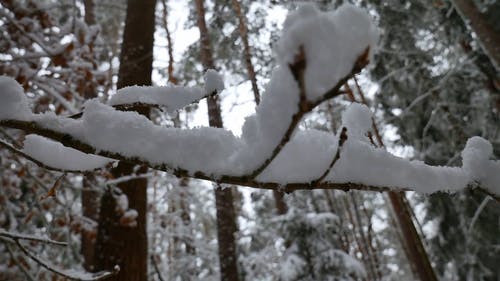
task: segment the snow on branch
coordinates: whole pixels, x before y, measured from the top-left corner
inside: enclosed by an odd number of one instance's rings
[[[367,136],[370,132],[372,121],[371,111],[365,106],[353,103],[342,116],[343,125],[338,133],[334,134],[313,130],[298,130],[297,126],[304,116],[321,103],[342,94],[340,87],[351,77],[365,67],[372,57],[378,34],[368,15],[351,5],[343,5],[334,12],[325,13],[306,5],[289,15],[284,25],[283,34],[277,45],[278,66],[273,72],[265,93],[254,115],[246,118],[240,138],[221,128],[200,128],[190,129],[168,128],[156,125],[143,116],[92,100],[85,103],[82,115],[77,119],[58,116],[52,113],[34,114],[30,111],[21,87],[12,79],[0,77],[0,125],[43,136],[84,153],[145,165],[155,169],[167,171],[178,176],[186,176],[218,182],[291,192],[298,189],[324,188],[345,190],[354,189],[382,191],[396,189],[430,193],[438,191],[455,191],[468,187],[479,186],[492,194],[500,194],[500,161],[489,160],[493,157],[490,143],[479,137],[471,138],[462,154],[463,167],[433,167],[418,161],[410,161],[397,157],[382,149],[374,147]],[[135,102],[160,104],[174,110],[213,92],[220,92],[223,86],[222,79],[211,70],[206,77],[205,92],[199,88],[125,88],[110,104],[117,104]],[[37,150],[33,147],[24,152],[34,155]],[[84,163],[88,160],[80,159],[72,162]]]

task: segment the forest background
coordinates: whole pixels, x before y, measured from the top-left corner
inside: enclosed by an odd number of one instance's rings
[[[468,189],[455,194],[439,193],[428,195],[406,192],[388,192],[325,190],[299,190],[290,193],[215,185],[208,181],[179,177],[123,162],[90,172],[69,173],[34,164],[8,147],[20,149],[27,136],[23,132],[1,127],[0,172],[0,280],[63,280],[67,278],[125,280],[497,280],[500,276],[500,210],[498,201],[478,189]],[[169,127],[188,128],[199,126],[227,127],[238,135],[245,117],[254,112],[275,66],[273,51],[287,11],[296,9],[297,3],[286,1],[199,0],[195,1],[140,0],[116,1],[75,0],[71,1],[26,1],[0,0],[0,74],[12,77],[22,86],[37,113],[50,111],[63,116],[77,115],[85,100],[92,98],[108,99],[120,88],[133,85],[204,85],[204,71],[215,68],[225,78],[225,90],[218,95],[170,114],[158,108],[139,106],[128,108],[147,116],[156,124]],[[500,2],[488,0],[378,1],[351,1],[367,11],[380,29],[380,37],[373,60],[367,68],[341,85],[343,95],[323,103],[300,122],[299,127],[332,132],[339,130],[341,112],[351,102],[365,103],[373,111],[376,143],[401,156],[434,165],[461,166],[460,154],[470,136],[480,136],[492,142],[494,155],[500,155],[500,57]],[[334,10],[346,1],[313,1],[320,10]],[[40,242],[21,235],[44,237]],[[55,241],[65,241],[67,245],[53,245]]]

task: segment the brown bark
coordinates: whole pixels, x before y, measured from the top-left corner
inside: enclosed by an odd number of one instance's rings
[[[255,71],[251,60],[252,54],[251,56],[251,51],[248,39],[248,30],[245,17],[242,13],[241,6],[238,0],[232,0],[232,5],[237,17],[239,21],[239,31],[240,37],[242,41],[244,49],[244,57],[248,76],[251,82],[252,88],[254,94],[254,98],[257,105],[260,103],[260,97]]]
[[[121,215],[116,212],[116,202],[112,190],[107,190],[102,198],[96,249],[95,264],[96,270],[110,270],[116,265],[120,265],[120,270],[118,274],[108,280],[125,281],[143,281],[147,280],[147,240],[146,227],[147,179],[135,179],[121,183],[118,186],[124,194],[128,197],[130,209],[134,209],[139,213],[136,219],[137,225],[134,227],[120,224]],[[136,166],[121,161],[118,166],[112,170],[113,175],[117,177],[131,174],[135,169]],[[141,167],[136,173],[144,173],[147,168]]]
[[[288,209],[288,207],[284,199],[284,192],[276,190],[273,190],[273,195],[277,212],[278,215],[282,215],[287,213]]]
[[[421,240],[412,221],[408,209],[410,207],[405,204],[403,198],[404,194],[399,192],[389,192],[389,197],[402,234],[404,239],[405,247],[408,250],[407,257],[418,276],[421,281],[437,281],[437,278],[426,253]]]
[[[96,222],[98,222],[99,214],[99,206],[100,192],[92,188],[92,183],[94,178],[93,174],[90,173],[85,175],[82,183],[83,187],[81,196],[82,208],[82,214],[83,216]],[[81,252],[85,261],[83,265],[86,270],[90,271],[94,270],[94,254],[96,238],[96,232],[92,231],[89,232],[85,230],[82,230]]]
[[[181,218],[185,226],[189,226],[191,223],[191,218],[189,212],[189,207],[186,203],[186,189],[190,186],[188,185],[189,181],[189,178],[183,178],[181,179],[180,188],[181,188],[180,195]],[[191,234],[190,232],[188,237],[183,237],[184,242],[186,251],[187,254],[192,255],[190,256],[195,255],[196,251],[196,250],[193,244],[192,237],[191,238],[192,232]]]
[[[109,280],[134,281],[147,281],[147,245],[146,222],[147,198],[147,179],[132,179],[117,185],[128,198],[129,208],[137,211],[138,215],[136,219],[137,225],[133,227],[120,224],[120,214],[116,213],[115,207],[116,203],[111,191],[107,191],[102,199],[95,259],[97,270],[113,268],[116,264],[120,266],[120,273]],[[155,23],[155,8],[156,0],[127,0],[127,13],[120,57],[119,79],[117,84],[117,88],[134,85],[151,85],[153,42]],[[139,174],[147,171],[145,166],[138,167],[130,163],[120,162],[117,167],[112,169],[113,176],[117,178],[135,173]],[[148,117],[150,110],[146,107],[137,106],[132,109]]]
[[[174,70],[173,63],[174,65],[173,52],[173,43],[171,37],[170,30],[168,27],[168,9],[167,0],[162,0],[162,6],[163,10],[162,19],[164,28],[166,32],[166,36],[168,47],[168,55],[169,59],[168,66],[168,81],[173,84],[177,84],[177,78],[173,75]]]
[[[464,20],[476,34],[480,42],[483,49],[490,59],[497,70],[500,71],[500,27],[492,25],[487,19],[486,15],[480,12],[473,0],[453,0],[453,4]]]
[[[235,281],[239,280],[237,265],[235,234],[237,230],[232,190],[230,189],[222,189],[219,185],[215,190],[218,241],[219,259],[221,280]],[[204,4],[203,0],[196,0],[197,22],[200,34],[200,50],[201,60],[205,71],[208,69],[215,69],[212,53],[213,54],[210,40],[208,30],[206,25]],[[223,125],[219,103],[218,95],[213,95],[207,98],[209,121],[209,126],[222,128]]]
[[[84,10],[85,12],[84,16],[84,20],[87,25],[94,25],[96,22],[95,18],[94,5],[94,0],[85,0],[83,1],[84,5]]]
[[[85,175],[82,185],[83,187],[81,197],[83,216],[97,222],[99,217],[99,205],[100,196],[99,192],[91,188],[94,178],[93,174],[89,173]],[[94,255],[96,236],[94,232],[88,232],[84,230],[82,232],[81,250],[84,260],[84,268],[89,271],[93,271],[94,267]],[[85,11],[84,20],[87,25],[93,25],[96,23],[94,9],[94,0],[84,0],[84,7]],[[81,95],[88,99],[97,97],[97,92],[94,87],[87,87]]]

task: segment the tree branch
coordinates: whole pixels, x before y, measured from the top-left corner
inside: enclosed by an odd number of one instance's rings
[[[66,278],[74,280],[87,281],[97,281],[106,279],[117,274],[120,269],[116,265],[113,271],[103,271],[95,273],[87,273],[81,274],[75,272],[58,269],[54,266],[45,261],[41,258],[34,254],[23,245],[22,246],[21,240],[26,240],[45,243],[61,246],[67,246],[67,242],[62,242],[56,241],[46,238],[28,235],[24,235],[0,230],[0,238],[5,239],[7,241],[12,240],[19,248],[23,253],[38,264],[43,267],[49,271]]]
[[[34,158],[22,151],[18,149],[17,149],[12,145],[0,139],[0,147],[2,147],[29,160],[39,166],[45,169],[53,171],[61,172],[80,173],[84,171],[74,170],[65,170],[49,166],[38,160]]]
[[[304,47],[300,45],[299,52],[295,57],[295,61],[291,64],[289,64],[289,68],[293,76],[297,83],[299,90],[299,111],[294,114],[288,127],[279,144],[274,149],[269,157],[257,168],[248,176],[253,179],[257,177],[261,172],[265,170],[268,166],[277,156],[290,140],[293,133],[304,115],[309,112],[321,103],[327,100],[345,93],[344,91],[340,91],[341,86],[349,79],[362,70],[368,63],[369,46],[358,57],[348,75],[339,80],[336,85],[325,93],[318,99],[315,101],[309,101],[307,97],[305,81],[305,77],[304,77],[307,64],[307,60]]]
[[[388,187],[384,186],[369,185],[352,182],[335,183],[323,181],[332,169],[338,159],[336,155],[325,172],[318,179],[305,182],[298,181],[285,184],[269,181],[260,181],[255,178],[268,167],[290,140],[295,129],[303,116],[325,100],[344,93],[338,90],[347,80],[362,69],[368,62],[369,47],[359,56],[349,74],[340,80],[335,86],[320,97],[313,101],[308,100],[305,90],[304,77],[306,62],[304,49],[300,47],[300,53],[295,57],[295,62],[289,65],[290,70],[298,85],[300,96],[298,112],[294,114],[286,132],[279,143],[274,149],[269,157],[255,170],[244,175],[218,174],[209,173],[202,171],[189,171],[180,167],[174,167],[169,163],[154,164],[138,155],[131,157],[115,152],[95,148],[89,144],[70,135],[62,130],[50,129],[46,128],[43,123],[35,121],[7,120],[0,120],[0,126],[23,130],[27,133],[34,133],[59,142],[64,145],[88,154],[92,154],[140,165],[144,165],[154,169],[168,172],[179,177],[191,177],[216,182],[220,184],[226,184],[237,185],[288,192],[305,189],[318,189],[357,190],[386,191],[395,190],[412,190],[411,186]],[[477,183],[471,183],[466,187],[477,187]],[[496,200],[500,202],[499,196],[492,195]],[[342,143],[342,135],[339,144],[339,149]],[[488,190],[480,189],[489,194]]]
[[[16,233],[10,232],[0,229],[0,237],[3,237],[8,238],[15,241],[18,240],[26,240],[39,242],[56,245],[61,246],[67,246],[67,242],[61,242],[46,238],[29,235],[18,234]]]

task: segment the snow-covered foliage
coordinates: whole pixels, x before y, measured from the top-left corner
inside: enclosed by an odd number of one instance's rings
[[[296,280],[355,280],[358,278],[366,277],[366,272],[361,263],[342,251],[337,249],[341,247],[337,231],[339,226],[338,217],[332,213],[300,213],[292,209],[287,215],[282,218],[282,234],[285,240],[291,241],[291,244],[285,252],[280,265],[280,278],[287,281]]]

